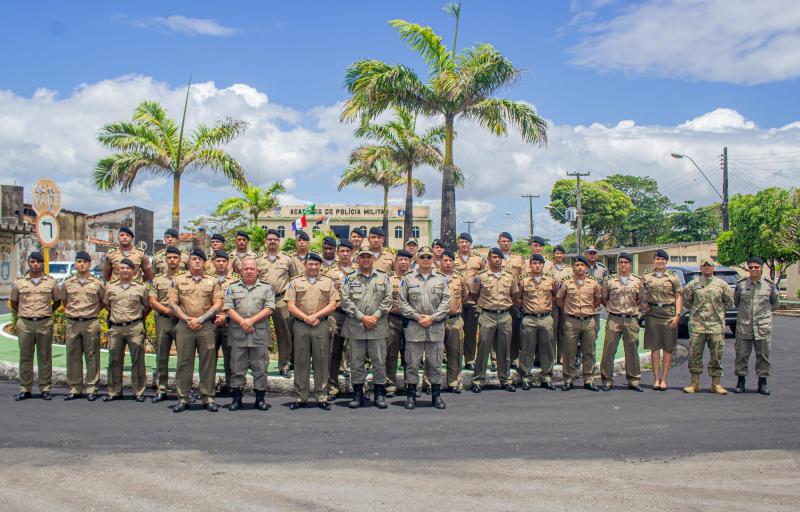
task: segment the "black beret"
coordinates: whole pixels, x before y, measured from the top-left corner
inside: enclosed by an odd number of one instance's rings
[[[540,254],[535,254],[530,257],[531,262],[532,261],[537,261],[543,263],[545,263],[545,261],[544,257]]]
[[[439,239],[434,239],[432,245],[433,246],[437,246],[437,245],[443,248],[447,247],[446,246],[445,242],[443,240]]]
[[[82,259],[80,260],[91,261],[91,257],[87,252],[83,251],[77,251],[75,259],[77,260]]]
[[[631,254],[626,252],[621,252],[618,257],[618,259],[625,259],[630,262],[634,261],[633,260],[633,258]]]
[[[747,260],[747,264],[754,263],[758,264],[759,265],[764,265],[764,260],[761,258],[757,256],[752,256]]]
[[[120,264],[125,265],[134,270],[135,266],[134,262],[127,258],[123,258],[120,262]]]
[[[385,237],[385,233],[383,229],[379,227],[374,227],[370,228],[369,233],[371,235],[381,236]]]
[[[172,228],[168,228],[164,233],[164,236],[171,236],[175,238],[179,238],[179,234],[177,230]]]
[[[196,256],[200,258],[205,261],[207,258],[205,253],[202,249],[198,248],[191,251],[190,256]]]
[[[558,252],[567,253],[562,245],[556,245],[553,250],[553,252]]]
[[[501,238],[506,238],[512,241],[513,241],[513,238],[509,232],[503,231],[498,235],[498,239]]]
[[[119,228],[119,232],[121,233],[125,233],[131,236],[131,237],[135,237],[134,232],[129,228],[125,226],[123,226]]]
[[[495,254],[499,256],[503,259],[505,259],[505,257],[503,253],[499,248],[495,247],[494,247],[489,250],[489,254]]]
[[[544,246],[546,245],[546,241],[542,237],[538,236],[534,236],[531,240],[531,243],[536,243],[542,246]]]
[[[402,249],[397,251],[396,255],[399,257],[403,257],[411,259],[414,256],[410,252],[404,249]]]
[[[229,256],[227,252],[223,250],[219,250],[214,252],[214,257],[215,259],[220,258],[227,260],[229,260]]]
[[[248,240],[250,240],[250,235],[248,232],[242,231],[237,231],[236,236],[240,236],[245,238]]]
[[[583,256],[577,256],[573,264],[576,263],[582,263],[588,267],[590,266],[590,265],[587,259]]]
[[[354,228],[351,230],[351,234],[353,233],[357,234],[363,238],[366,235],[364,231],[360,228]]]
[[[450,258],[451,259],[455,260],[455,253],[450,249],[445,249],[442,255],[442,256],[446,256]]]
[[[354,247],[352,243],[348,240],[341,240],[339,243],[339,247],[345,247],[351,249],[349,250],[353,250]]]
[[[280,234],[278,231],[278,230],[270,228],[266,231],[266,235],[274,235],[280,238]]]
[[[170,254],[176,254],[180,255],[181,253],[180,249],[178,247],[172,246],[167,246],[165,250],[165,253]]]
[[[661,249],[657,249],[655,253],[655,257],[661,257],[669,261],[670,257],[666,250]]]
[[[468,241],[472,244],[473,240],[470,234],[465,232],[463,232],[459,235],[459,239]]]
[[[226,241],[225,237],[223,235],[219,234],[212,234],[211,238],[212,242],[213,240],[217,240],[222,242],[225,243]]]
[[[38,252],[31,252],[28,258],[30,260],[35,260],[43,263],[44,259],[42,253]]]
[[[299,240],[310,241],[310,237],[309,236],[306,232],[302,230],[298,230],[295,235],[295,238]]]
[[[323,258],[318,254],[313,252],[309,252],[306,256],[306,260],[309,261],[315,261],[321,263],[323,262]]]
[[[331,236],[325,236],[322,241],[323,245],[327,245],[335,247],[337,246],[337,242],[335,238]]]

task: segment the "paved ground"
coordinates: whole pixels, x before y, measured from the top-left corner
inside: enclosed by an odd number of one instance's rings
[[[446,395],[447,411],[436,411],[425,404],[413,412],[403,410],[401,398],[391,399],[389,410],[350,411],[341,400],[330,413],[315,409],[288,411],[289,398],[272,398],[273,409],[265,414],[250,410],[212,414],[198,409],[178,415],[171,413],[170,404],[40,401],[12,402],[13,385],[0,383],[0,482],[0,500],[6,510],[106,510],[110,508],[138,510],[213,508],[247,510],[372,510],[379,509],[430,510],[431,506],[488,510],[537,509],[560,510],[617,510],[645,506],[668,510],[795,510],[800,492],[800,384],[793,371],[800,363],[798,336],[800,319],[776,318],[773,357],[772,397],[751,393],[721,397],[705,392],[690,397],[677,390],[689,380],[685,366],[672,370],[669,392],[634,393],[620,388],[611,393],[593,393],[580,389],[568,392],[536,390],[512,393],[488,390],[481,394]],[[725,349],[726,386],[733,387],[733,339]]]

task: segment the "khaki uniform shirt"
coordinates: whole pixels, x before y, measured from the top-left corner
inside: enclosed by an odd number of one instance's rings
[[[564,263],[557,264],[551,261],[547,261],[543,269],[544,273],[548,273],[554,276],[558,284],[560,285],[561,281],[565,278],[573,275],[572,267]]]
[[[378,255],[373,254],[374,263],[373,264],[373,268],[380,271],[387,273],[393,271],[395,264],[396,255],[386,250],[382,250]]]
[[[391,306],[392,297],[388,274],[374,269],[367,277],[358,270],[347,275],[340,286],[341,298],[341,307],[347,314],[342,330],[342,337],[362,340],[367,339],[380,339],[388,337],[388,327],[387,314]],[[371,330],[366,329],[361,322],[362,317],[375,314],[379,319],[375,328]]]
[[[227,289],[231,284],[241,279],[241,276],[235,273],[229,273],[222,277],[215,273],[212,276],[220,287],[223,297],[225,297]],[[228,323],[226,319],[225,324],[221,327],[217,329],[226,328]]]
[[[498,277],[491,270],[487,269],[477,274],[469,284],[470,293],[477,297],[477,304],[480,308],[494,310],[503,310],[510,309],[513,304],[513,298],[518,292],[518,279],[513,273],[507,270],[501,270]]]
[[[60,300],[60,290],[55,279],[48,275],[43,274],[38,283],[34,283],[29,274],[26,275],[14,281],[10,294],[10,301],[18,304],[18,316],[31,318],[48,317],[52,315],[53,311],[52,305],[54,301]]]
[[[275,295],[271,286],[266,282],[257,280],[253,285],[248,287],[241,280],[237,280],[227,286],[223,307],[225,311],[233,309],[244,318],[250,318],[267,308],[275,310]],[[253,325],[255,332],[246,334],[236,322],[229,322],[228,329],[228,344],[237,347],[267,347],[271,342],[271,332],[269,324],[269,316],[258,323]]]
[[[529,313],[536,313],[538,314],[551,312],[554,304],[553,300],[558,290],[558,282],[553,275],[546,273],[537,276],[527,273],[521,276],[519,285],[523,312]],[[538,282],[535,277],[539,277]]]
[[[599,300],[601,297],[601,286],[597,280],[589,276],[585,277],[581,284],[574,276],[566,277],[562,282],[557,293],[557,298],[564,299],[564,312],[569,315],[576,316],[587,316],[595,314],[594,303],[595,299]]]
[[[464,278],[467,283],[471,282],[477,273],[481,271],[485,268],[485,262],[480,256],[474,253],[470,253],[465,259],[460,253],[457,253],[455,258],[453,267],[454,271],[460,273]],[[464,305],[474,305],[475,301],[470,297],[463,301]]]
[[[119,281],[113,281],[106,286],[103,301],[108,309],[109,313],[108,322],[121,323],[134,321],[142,318],[147,307],[148,302],[148,293],[144,284],[137,281],[131,281],[128,285],[124,285]]]
[[[162,274],[155,276],[148,286],[148,292],[150,297],[154,297],[163,306],[169,307],[168,296],[169,289],[171,288],[174,276],[183,274],[185,272],[178,272],[174,275]]]
[[[320,267],[322,272],[326,273],[336,266],[337,265],[337,261],[335,259],[329,262],[324,260],[323,261]]]
[[[777,290],[773,283],[763,277],[755,283],[748,277],[738,281],[734,291],[734,303],[737,308],[737,335],[742,338],[751,339],[769,339],[772,331],[772,311],[778,307],[779,300]]]
[[[337,291],[339,291],[342,282],[347,274],[353,271],[358,267],[352,265],[347,269],[342,268],[339,262],[336,263],[323,272],[334,281]]]
[[[505,255],[505,257],[502,261],[502,269],[511,271],[517,280],[523,272],[525,265],[525,261],[522,256],[514,253],[510,253]]]
[[[303,275],[305,271],[305,255],[301,258],[295,251],[290,257],[290,276],[294,277]]]
[[[636,315],[640,312],[640,308],[644,297],[644,288],[642,280],[636,275],[630,274],[623,280],[622,276],[615,274],[608,277],[603,283],[601,291],[602,297],[606,302],[606,308],[609,313],[625,315]]]
[[[186,315],[191,318],[195,318],[203,315],[218,301],[222,301],[223,297],[222,290],[214,277],[205,274],[196,279],[189,273],[182,273],[174,277],[171,288],[168,293],[168,302],[171,304],[177,304]]]
[[[255,252],[249,250],[244,253],[239,253],[235,251],[229,254],[229,267],[232,271],[237,273],[241,271],[241,262],[245,257],[250,257],[258,259],[259,255]],[[214,273],[213,264],[212,260],[211,270],[206,270],[211,273]]]
[[[142,268],[147,258],[146,254],[136,247],[132,247],[130,251],[126,252],[121,250],[118,246],[110,250],[105,258],[111,263],[112,269],[112,280],[118,277],[118,267],[122,259],[130,259],[134,264],[134,272],[133,276],[135,281],[143,277]]]
[[[389,272],[388,275],[390,283],[392,290],[392,301],[389,313],[397,314],[401,314],[399,302],[400,290],[400,284],[402,280],[402,276],[398,275],[394,272]]]
[[[167,273],[168,270],[166,260],[166,249],[161,249],[154,254],[152,262],[154,273]],[[189,254],[184,251],[181,251],[181,262],[179,266],[179,270],[188,270]],[[213,258],[208,259],[206,263],[206,267],[210,261],[213,267]]]
[[[446,277],[433,269],[426,278],[417,270],[406,273],[401,281],[399,304],[402,315],[410,320],[404,330],[407,341],[443,341],[445,333],[445,323],[450,307],[450,289]],[[434,321],[429,327],[425,328],[419,325],[418,321],[421,315],[430,315]]]
[[[336,288],[335,283],[331,278],[321,273],[313,283],[304,275],[294,277],[289,284],[285,296],[286,302],[294,302],[296,307],[306,315],[310,315],[318,312],[325,308],[330,302],[339,300],[339,293]]]
[[[103,281],[89,274],[86,279],[82,283],[77,275],[72,275],[65,280],[61,290],[61,300],[65,303],[64,316],[68,318],[90,318],[97,317],[103,304],[103,299],[105,292],[105,285]]]
[[[645,301],[648,306],[658,308],[657,304],[666,305],[675,305],[676,300],[675,298],[676,294],[681,294],[683,289],[678,276],[673,270],[667,270],[659,275],[653,270],[647,270],[642,277],[645,290]],[[655,311],[662,311],[660,310],[651,310],[651,314]]]
[[[725,327],[725,310],[733,305],[733,293],[729,285],[721,279],[715,276],[707,279],[702,275],[690,281],[685,287],[683,293],[684,305],[689,311],[689,329],[694,332],[712,334],[723,334]]]
[[[454,272],[448,275],[443,274],[447,280],[450,292],[450,308],[448,312],[449,316],[461,313],[464,304],[469,298],[469,291],[466,279],[461,273]]]
[[[216,271],[214,263],[214,258],[210,253],[209,257],[204,266],[204,273],[212,275],[216,275]],[[234,271],[233,266],[233,258],[231,255],[227,271],[228,275],[237,275],[236,280],[240,279],[239,278],[238,274]]]
[[[273,259],[266,253],[259,257],[257,261],[259,270],[258,278],[269,283],[278,298],[282,297],[292,276],[291,272],[292,260],[286,253],[279,252]]]
[[[606,266],[598,261],[594,266],[589,266],[588,269],[587,274],[592,277],[602,282],[608,274],[608,270]]]

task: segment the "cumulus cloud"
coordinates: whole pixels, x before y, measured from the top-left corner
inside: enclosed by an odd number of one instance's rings
[[[152,30],[164,32],[172,32],[190,36],[215,36],[219,37],[230,36],[238,32],[239,29],[223,25],[213,19],[201,18],[196,18],[179,15],[173,15],[165,17],[129,18],[126,16],[118,16],[114,18],[116,21],[128,24],[136,28],[148,30]]]
[[[800,2],[794,0],[650,0],[632,5],[611,5],[604,12],[614,10],[609,21],[599,21],[597,13],[604,6],[593,4],[579,8],[567,28],[579,30],[581,41],[573,48],[572,64],[603,71],[616,70],[638,74],[742,84],[758,84],[797,78],[800,74]]]

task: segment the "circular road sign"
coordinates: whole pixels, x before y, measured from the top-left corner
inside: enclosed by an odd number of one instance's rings
[[[54,247],[59,238],[59,226],[58,221],[55,215],[49,212],[45,212],[37,216],[35,229],[38,238],[42,246],[50,248],[50,247]]]
[[[32,209],[39,215],[49,211],[54,217],[58,215],[61,209],[61,195],[60,190],[53,180],[48,178],[40,178],[34,186],[32,196]]]

